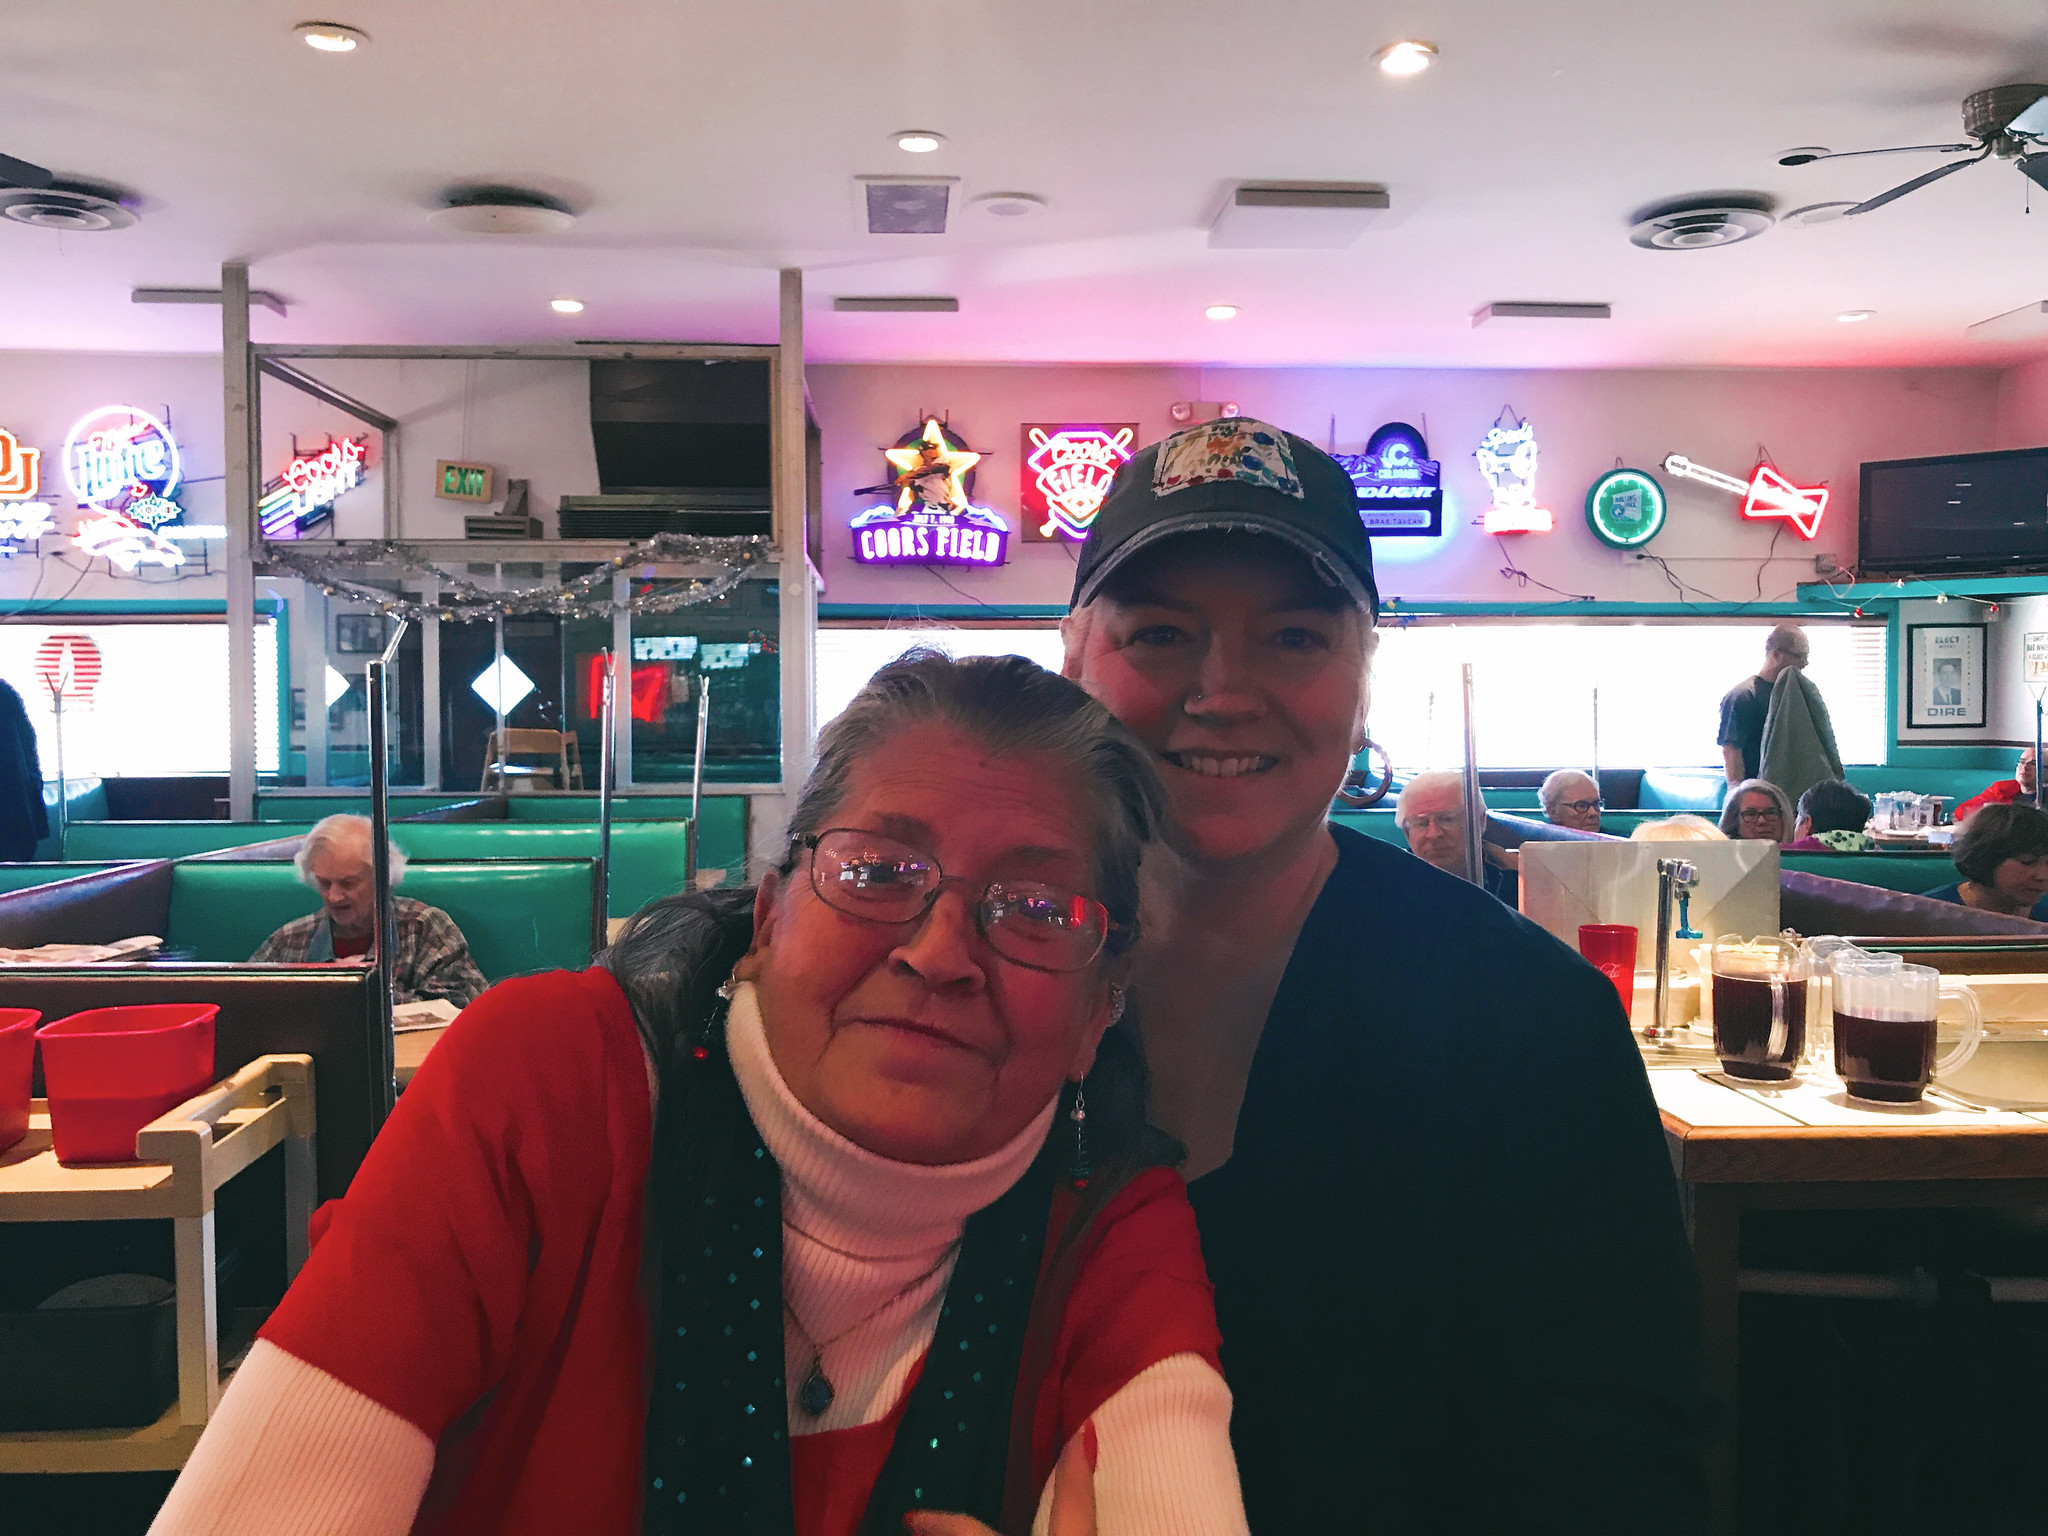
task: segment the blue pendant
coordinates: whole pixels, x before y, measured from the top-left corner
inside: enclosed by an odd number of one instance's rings
[[[835,1389],[823,1372],[821,1360],[815,1356],[810,1371],[799,1387],[798,1402],[803,1411],[815,1419],[829,1409],[836,1397]]]

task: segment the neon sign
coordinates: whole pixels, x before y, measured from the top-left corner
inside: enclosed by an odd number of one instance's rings
[[[1616,549],[1635,549],[1645,544],[1660,531],[1666,518],[1667,502],[1660,484],[1646,472],[1629,468],[1618,468],[1599,477],[1587,491],[1585,514],[1590,529],[1601,541]]]
[[[1803,487],[1788,481],[1769,461],[1759,461],[1747,482],[1695,464],[1680,454],[1669,455],[1662,465],[1668,473],[1743,496],[1742,517],[1749,519],[1785,518],[1804,540],[1815,539],[1830,495],[1827,486]]]
[[[1020,504],[1027,540],[1084,539],[1119,468],[1130,460],[1137,435],[1137,424],[1076,425],[1026,424],[1024,432]]]
[[[64,448],[64,468],[68,482],[80,505],[105,513],[123,513],[130,502],[151,498],[168,500],[180,480],[180,455],[168,428],[153,416],[134,407],[115,405],[90,412],[73,427]]]
[[[987,568],[1005,564],[1010,529],[1007,523],[991,509],[970,503],[964,478],[981,458],[933,417],[884,452],[896,476],[887,484],[864,488],[866,493],[898,491],[896,502],[872,507],[850,519],[855,561],[865,564],[940,564]]]
[[[24,447],[11,432],[0,428],[0,555],[12,556],[20,543],[37,541],[42,534],[56,530],[47,505],[35,500],[40,491],[40,450]]]
[[[1437,537],[1442,531],[1441,461],[1430,460],[1424,435],[1406,422],[1389,422],[1376,429],[1361,455],[1332,455],[1352,478],[1358,499],[1361,518],[1370,537]]]
[[[74,545],[90,557],[103,557],[123,571],[132,573],[139,565],[147,564],[173,568],[185,563],[185,554],[168,540],[155,532],[138,526],[119,513],[109,512],[80,520],[73,538]]]
[[[0,500],[26,500],[38,497],[40,490],[40,451],[22,446],[15,435],[0,427]]]
[[[259,520],[265,538],[294,538],[303,524],[330,509],[339,497],[363,483],[366,459],[367,439],[345,438],[332,441],[319,453],[294,455],[258,503]]]
[[[1481,473],[1493,491],[1493,500],[1483,516],[1482,525],[1487,534],[1550,532],[1553,528],[1552,512],[1536,504],[1534,488],[1538,451],[1532,423],[1520,419],[1510,428],[1497,423],[1489,429],[1475,453]]]

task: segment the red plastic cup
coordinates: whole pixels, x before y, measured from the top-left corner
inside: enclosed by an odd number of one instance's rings
[[[31,1098],[36,1026],[41,1016],[38,1009],[0,1009],[0,1152],[10,1148],[25,1135],[28,1127]]]
[[[1635,964],[1638,942],[1638,929],[1632,925],[1606,924],[1584,924],[1579,927],[1579,949],[1582,956],[1605,974],[1615,986],[1625,1014],[1632,1012],[1635,987]]]
[[[42,1027],[35,1035],[41,1047],[54,1148],[60,1163],[128,1162],[135,1159],[135,1137],[144,1125],[212,1084],[217,1005],[191,1003],[119,1006],[81,1012]]]

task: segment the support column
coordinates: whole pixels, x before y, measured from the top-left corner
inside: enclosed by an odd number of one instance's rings
[[[259,477],[254,437],[256,376],[250,346],[249,274],[246,262],[225,262],[221,272],[224,478],[224,520],[226,528],[226,607],[230,717],[229,768],[229,815],[235,821],[254,819],[257,768],[254,633],[254,581],[252,551]]]
[[[780,329],[772,411],[774,525],[780,566],[779,657],[782,699],[782,804],[789,805],[811,765],[815,706],[813,653],[816,627],[816,593],[806,549],[807,474],[806,403],[803,356],[803,274],[796,268],[780,272]]]

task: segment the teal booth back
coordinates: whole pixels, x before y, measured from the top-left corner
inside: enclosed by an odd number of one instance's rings
[[[595,825],[539,823],[469,822],[393,824],[391,838],[410,858],[432,860],[597,858],[600,833]],[[629,916],[650,901],[683,890],[688,826],[685,822],[615,822],[611,834],[610,916]]]
[[[66,859],[112,861],[182,857],[276,839],[304,836],[312,823],[280,824],[219,821],[103,821],[76,823],[67,828],[65,838]]]
[[[110,867],[106,862],[89,863],[25,862],[21,863],[0,863],[0,893],[47,884]]]
[[[399,892],[446,911],[463,933],[479,968],[489,982],[540,970],[585,968],[591,959],[595,864],[586,858],[412,864]],[[198,960],[245,962],[276,928],[319,907],[317,894],[298,882],[293,864],[262,862],[182,862],[173,867],[166,944],[195,951]]]
[[[1957,881],[1958,875],[1947,852],[1871,852],[1867,853],[1781,852],[1781,868],[1911,894],[1918,894]]]

